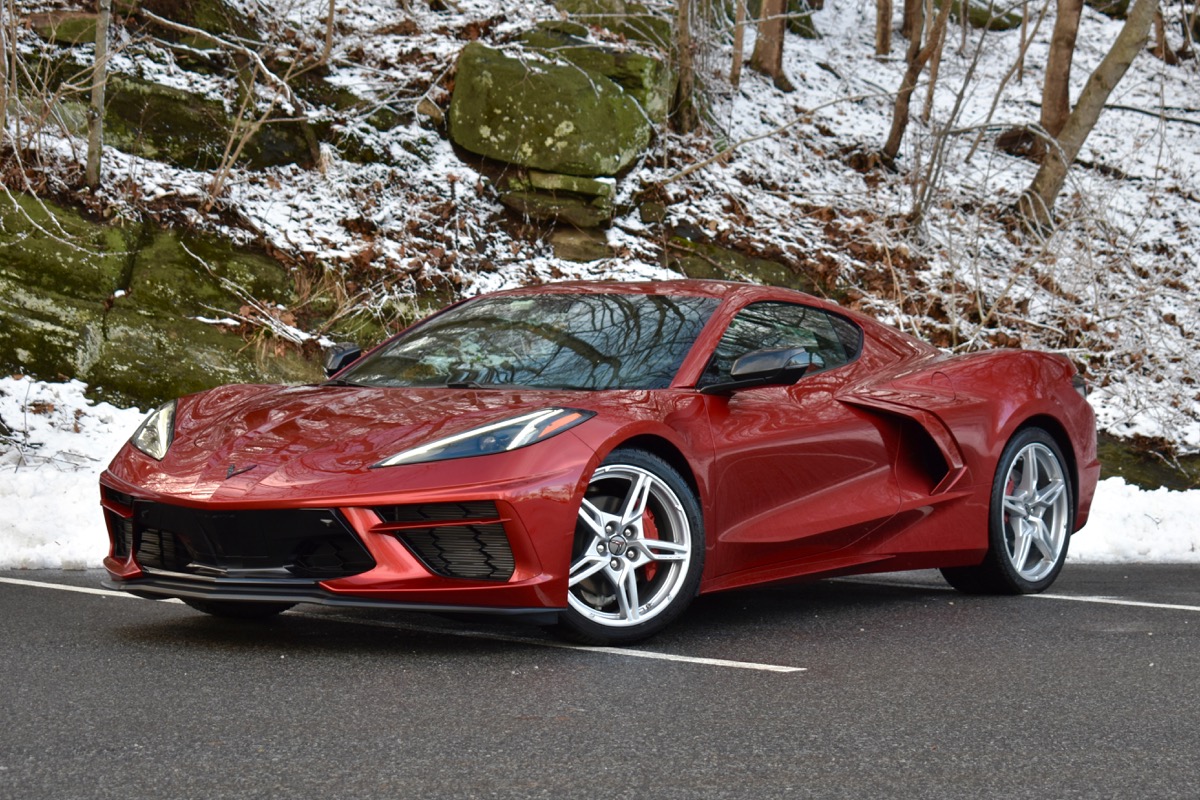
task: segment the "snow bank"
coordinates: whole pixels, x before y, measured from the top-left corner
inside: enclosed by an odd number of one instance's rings
[[[0,377],[0,419],[13,432],[0,440],[0,569],[80,569],[98,567],[107,551],[107,538],[100,511],[97,481],[100,473],[144,417],[141,411],[91,403],[84,396],[84,383],[47,384],[21,377]],[[1141,490],[1116,477],[1100,483],[1088,526],[1072,541],[1070,561],[1096,563],[1168,562],[1200,563],[1200,527],[1193,524],[1200,516],[1200,491]]]

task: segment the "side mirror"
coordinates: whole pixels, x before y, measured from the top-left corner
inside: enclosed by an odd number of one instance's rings
[[[362,354],[362,348],[352,343],[338,343],[326,351],[323,362],[323,367],[326,377],[331,377],[357,360]]]
[[[804,348],[791,347],[757,350],[743,355],[735,361],[730,371],[730,381],[705,387],[701,391],[706,394],[722,394],[741,389],[770,385],[791,385],[811,369],[823,367],[823,361],[819,355],[811,354]]]

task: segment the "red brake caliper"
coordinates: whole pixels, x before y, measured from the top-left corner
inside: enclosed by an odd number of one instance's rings
[[[658,540],[660,537],[654,519],[652,512],[647,508],[643,513],[642,526],[642,538]],[[645,568],[645,581],[651,581],[655,577],[658,568],[656,562],[649,562]]]

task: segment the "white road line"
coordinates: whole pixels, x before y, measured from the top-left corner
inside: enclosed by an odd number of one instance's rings
[[[417,632],[481,639],[559,649],[695,664],[701,665],[780,673],[805,672],[807,668],[688,656],[649,651],[576,645],[472,630],[456,630],[357,618],[343,615],[300,613],[293,615],[316,619],[334,619],[350,623]],[[0,577],[0,583],[36,588],[50,589],[111,597],[138,598],[125,592],[4,577]],[[158,602],[182,602],[177,599]]]
[[[1077,596],[1050,594],[1039,594],[1027,595],[1028,597],[1055,600],[1061,600],[1111,605],[1200,612],[1200,606],[1176,604],[1157,603],[1141,601],[1124,600],[1116,598],[1101,596]]]
[[[317,619],[333,619],[344,622],[380,627],[412,632],[448,635],[551,648],[639,658],[780,673],[805,672],[808,668],[679,655],[652,651],[636,650],[624,648],[577,645],[555,641],[513,636],[477,630],[456,630],[406,623],[396,623],[379,620],[370,620],[342,615],[302,613],[297,615]]]
[[[1022,597],[1080,602],[1098,604],[1200,612],[1200,606],[1128,600],[1104,596],[1078,596],[1041,593],[1025,595]],[[849,578],[833,580],[843,583],[852,583],[882,587],[895,587],[950,593],[957,592],[952,587],[920,583]]]

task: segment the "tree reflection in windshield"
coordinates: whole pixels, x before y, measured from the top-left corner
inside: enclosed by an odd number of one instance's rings
[[[363,385],[404,387],[452,385],[595,389],[646,389],[667,387],[718,302],[715,298],[632,294],[586,294],[524,295],[480,298],[451,310],[398,339],[355,366],[343,378]]]

